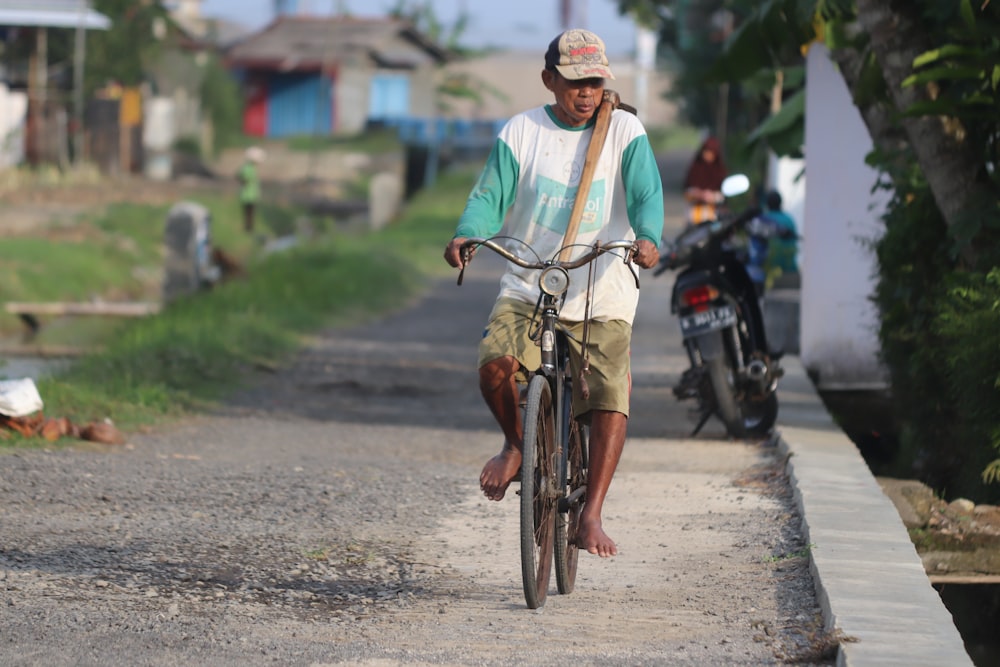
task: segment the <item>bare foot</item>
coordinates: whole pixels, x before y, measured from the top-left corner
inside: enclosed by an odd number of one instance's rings
[[[488,460],[483,469],[480,478],[480,484],[485,496],[491,500],[498,501],[502,499],[510,483],[516,476],[520,468],[522,457],[520,451],[505,444],[500,453]]]
[[[581,517],[577,532],[577,542],[578,548],[583,549],[590,553],[605,558],[617,555],[618,551],[615,543],[603,530],[600,519],[586,520]]]

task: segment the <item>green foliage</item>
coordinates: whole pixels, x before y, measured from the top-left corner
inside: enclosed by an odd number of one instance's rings
[[[986,273],[959,273],[952,276],[954,283],[944,296],[933,324],[934,332],[946,344],[948,352],[942,359],[948,395],[954,402],[959,434],[966,440],[969,456],[975,461],[974,470],[984,470],[983,481],[990,479],[988,462],[1000,453],[1000,347],[997,343],[996,332],[1000,332],[1000,268],[994,268]],[[1000,488],[992,495],[1000,499]]]
[[[689,88],[705,87],[705,82],[727,81],[739,91],[732,112],[756,122],[745,134],[753,146],[793,155],[801,143],[804,109],[801,83],[784,80],[781,111],[770,116],[768,93],[777,73],[791,72],[800,64],[799,47],[812,39],[817,22],[832,49],[851,50],[861,68],[850,82],[855,103],[866,108],[889,108],[893,140],[878,144],[896,154],[873,152],[868,162],[890,179],[893,196],[885,216],[886,232],[876,245],[880,276],[875,298],[881,314],[880,337],[883,357],[890,370],[898,420],[903,424],[902,452],[895,463],[898,475],[916,474],[937,488],[973,497],[998,493],[983,486],[1000,475],[1000,461],[996,460],[1000,427],[996,336],[998,315],[990,306],[997,293],[990,269],[1000,264],[1000,174],[997,168],[1000,132],[1000,3],[945,0],[919,0],[894,7],[916,21],[933,47],[917,58],[905,85],[922,88],[921,102],[906,109],[893,109],[880,64],[868,46],[868,36],[858,30],[853,0],[726,2],[725,7],[733,12],[736,28],[721,50],[680,38],[696,14],[701,37],[710,34],[707,16],[724,5],[710,0],[677,3],[634,0],[620,6],[684,8],[672,23],[663,22],[662,37],[676,47],[684,69],[679,79],[686,100]],[[900,124],[903,118],[928,115],[981,162],[980,179],[994,184],[987,196],[965,201],[960,218],[943,220]],[[959,270],[959,253],[972,246],[979,262],[973,270]],[[739,127],[727,127],[732,137],[740,136]]]
[[[1000,23],[1000,3],[979,3],[974,7],[966,0],[959,3],[945,3],[926,0],[922,4],[925,23],[938,29],[931,34],[941,34],[934,47],[916,58],[913,64],[913,74],[904,81],[905,86],[922,87],[928,91],[928,100],[903,111],[910,116],[929,116],[947,118],[951,133],[956,139],[974,150],[984,165],[996,165],[1000,154],[1000,122],[996,113],[1000,105]],[[993,169],[983,169],[1000,194],[1000,175]],[[979,225],[972,233],[976,233],[983,227]]]
[[[804,87],[783,103],[779,112],[771,116],[754,130],[746,139],[750,142],[764,141],[770,149],[779,155],[801,156],[804,138],[805,90]]]
[[[461,50],[459,43],[462,35],[468,26],[469,16],[468,12],[461,12],[453,25],[448,26],[440,20],[431,3],[411,0],[396,0],[395,6],[388,11],[389,15],[401,19],[409,20],[419,31],[433,42],[449,49]]]
[[[110,81],[115,81],[124,86],[135,86],[143,83],[147,64],[162,50],[162,43],[154,37],[154,22],[167,21],[166,12],[159,2],[136,2],[132,0],[94,0],[94,9],[110,18],[112,22],[111,29],[104,31],[89,31],[87,39],[86,89],[91,92]]]
[[[732,35],[727,39],[724,51],[712,66],[709,74],[717,81],[740,81],[750,77],[760,70],[774,70],[802,63],[801,46],[810,42],[816,36],[813,27],[813,11],[809,2],[803,3],[796,0],[769,0],[765,2],[746,6],[737,14],[741,19]]]
[[[1000,483],[1000,459],[997,459],[988,464],[983,473],[982,478],[985,484],[993,484]]]
[[[880,338],[883,358],[890,371],[895,409],[902,424],[901,451],[887,473],[902,476],[916,475],[933,487],[984,502],[1000,499],[1000,488],[986,486],[983,471],[1000,451],[1000,352],[994,332],[1000,331],[1000,269],[986,273],[956,272],[953,258],[943,251],[949,244],[949,233],[925,183],[915,169],[908,179],[898,179],[885,219],[887,233],[875,244],[880,276],[875,298],[880,314]]]
[[[882,356],[890,372],[895,408],[904,428],[900,435],[902,452],[897,463],[899,476],[921,475],[933,487],[940,488],[952,477],[959,466],[955,449],[943,448],[938,452],[925,451],[925,441],[949,442],[949,424],[953,423],[954,413],[950,402],[941,400],[941,388],[946,384],[938,358],[944,348],[931,327],[943,279],[951,269],[947,256],[939,250],[946,244],[947,231],[925,184],[914,173],[910,189],[897,187],[885,217],[886,233],[875,245],[880,275],[874,298],[880,313],[880,337]],[[913,469],[917,461],[923,462],[921,469]]]
[[[197,138],[192,136],[184,136],[177,139],[174,143],[172,148],[175,154],[188,155],[188,156],[201,157],[201,149],[200,144]]]
[[[682,149],[694,152],[698,147],[703,139],[702,134],[698,129],[684,125],[669,125],[671,126],[647,128],[648,138],[655,153],[662,153]]]
[[[895,193],[885,219],[887,232],[878,247],[880,281],[876,299],[880,310],[882,351],[892,375],[892,385],[898,416],[905,427],[901,435],[902,451],[896,464],[906,473],[915,473],[935,488],[983,502],[1000,500],[1000,458],[1000,353],[995,332],[1000,330],[1000,243],[996,231],[1000,226],[996,194],[969,202],[961,218],[946,226],[924,181],[919,173],[894,174]],[[924,0],[917,7],[933,48],[917,57],[905,85],[921,87],[927,92],[926,100],[901,111],[901,117],[932,116],[982,164],[981,176],[1000,193],[1000,177],[995,170],[1000,132],[997,64],[1000,60],[1000,13],[995,3],[943,2]],[[958,260],[960,250],[971,243],[980,259],[977,267],[962,268]],[[875,156],[874,164],[884,169],[900,162],[892,156]]]
[[[363,307],[377,309],[397,304],[407,295],[413,272],[397,257],[338,252],[331,243],[309,246],[271,257],[253,267],[249,280],[229,282],[210,294],[177,302],[162,315],[136,322],[116,338],[113,347],[78,361],[65,375],[39,383],[45,395],[57,397],[46,401],[52,410],[79,420],[105,416],[91,411],[117,405],[116,421],[125,424],[153,413],[167,414],[197,406],[201,400],[210,400],[235,383],[250,364],[278,360],[297,345],[297,334],[316,329],[329,322],[332,313],[346,314]],[[68,391],[56,393],[63,384],[72,385],[84,401],[75,402]]]
[[[448,112],[452,109],[453,101],[463,99],[472,101],[477,105],[482,105],[489,97],[506,103],[510,98],[501,90],[485,79],[469,73],[455,72],[447,76],[437,89],[439,111]]]
[[[747,138],[751,143],[745,151],[762,155],[771,150],[780,155],[800,155],[804,125],[800,97],[804,85],[802,47],[816,36],[813,22],[817,1],[771,0],[762,3],[749,0],[693,0],[682,3],[665,0],[618,0],[620,10],[629,12],[659,30],[661,58],[672,61],[677,71],[672,96],[679,101],[684,119],[719,136]],[[767,125],[776,83],[781,85],[782,106],[790,105],[781,118]],[[727,15],[732,23],[730,33],[725,26]]]
[[[815,4],[816,16],[826,22],[843,21],[853,19],[854,11],[854,0],[818,0]]]
[[[230,72],[226,69],[217,56],[211,56],[205,66],[199,91],[201,107],[212,123],[213,133],[213,150],[217,152],[223,148],[238,145],[242,134],[243,99],[239,86]]]

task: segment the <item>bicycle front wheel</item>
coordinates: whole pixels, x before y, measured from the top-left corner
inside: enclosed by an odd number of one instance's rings
[[[554,557],[557,587],[560,594],[568,594],[574,590],[579,553],[576,536],[584,499],[582,495],[574,497],[573,493],[586,488],[586,463],[587,429],[573,418],[571,412],[564,417],[569,420],[568,438],[560,457],[560,469],[559,476],[562,492],[561,502],[556,519],[554,550]]]
[[[522,577],[525,599],[529,608],[535,609],[544,605],[547,595],[552,563],[555,525],[559,493],[555,461],[555,419],[551,388],[545,376],[535,375],[529,384],[524,419],[524,441],[521,474],[520,505],[520,530]]]

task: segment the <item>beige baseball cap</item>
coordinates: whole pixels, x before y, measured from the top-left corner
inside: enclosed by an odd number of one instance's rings
[[[557,70],[564,78],[574,80],[592,78],[615,79],[610,69],[604,41],[593,32],[583,29],[568,29],[552,40],[545,55],[545,68]]]

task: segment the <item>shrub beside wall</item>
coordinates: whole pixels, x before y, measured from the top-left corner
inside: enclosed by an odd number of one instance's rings
[[[883,357],[890,371],[896,414],[902,426],[899,449],[884,474],[919,477],[947,498],[966,497],[980,503],[1000,501],[1000,479],[986,481],[983,474],[1000,455],[1000,269],[967,272],[958,268],[952,252],[953,242],[927,187],[917,179],[906,192],[898,188],[885,216],[886,233],[875,246],[880,276],[875,298],[881,314],[880,337]]]

